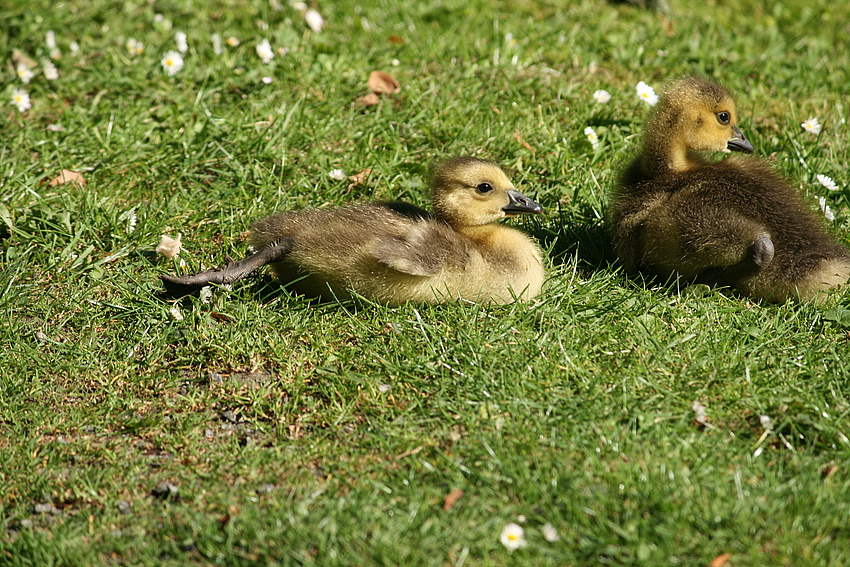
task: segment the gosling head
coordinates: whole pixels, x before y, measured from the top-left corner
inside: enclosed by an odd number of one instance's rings
[[[688,169],[692,162],[687,155],[688,151],[739,151],[751,154],[755,149],[737,125],[738,117],[735,102],[725,88],[707,80],[694,77],[687,77],[672,82],[661,96],[647,134],[646,144],[664,147],[670,159],[667,165],[674,170]]]
[[[437,217],[455,227],[484,225],[496,222],[504,218],[524,214],[540,214],[543,210],[539,204],[525,196],[517,190],[499,166],[491,162],[471,157],[460,157],[448,160],[438,167],[433,177],[432,187],[434,206]]]

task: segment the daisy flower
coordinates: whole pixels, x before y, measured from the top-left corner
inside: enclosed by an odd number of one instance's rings
[[[172,76],[174,75],[182,69],[184,62],[182,56],[177,51],[168,51],[164,56],[161,63],[167,75]]]
[[[212,44],[215,55],[222,55],[222,41],[221,37],[218,33],[214,33],[211,37]]]
[[[825,175],[821,174],[817,174],[816,178],[819,183],[826,188],[831,191],[836,191],[839,189],[836,183],[829,177]]]
[[[308,9],[304,15],[305,20],[308,25],[314,33],[320,33],[325,22],[319,12],[314,9]]]
[[[272,83],[273,81],[273,77],[269,76],[264,76],[266,77],[262,77],[261,81],[262,83],[267,85]]]
[[[27,85],[34,76],[33,72],[25,63],[21,63],[17,65],[16,72],[17,76]]]
[[[602,104],[607,103],[612,98],[609,92],[605,90],[597,90],[593,93],[593,97],[597,103]]]
[[[262,59],[264,64],[268,64],[272,60],[274,56],[274,52],[271,47],[268,40],[264,40],[255,47],[257,55]]]
[[[55,38],[55,32],[52,30],[48,30],[45,34],[45,43],[46,47],[50,50],[55,49],[57,46]]]
[[[834,221],[835,217],[831,209],[826,203],[825,197],[818,197],[818,202],[819,206],[823,213],[825,217],[828,221]]]
[[[698,401],[695,401],[692,406],[695,416],[694,420],[701,424],[707,424],[707,416],[706,407]]]
[[[131,210],[129,215],[127,217],[127,222],[126,231],[128,234],[134,232],[137,224],[137,216],[134,210]]]
[[[589,126],[584,129],[584,133],[588,140],[591,144],[594,150],[598,147],[600,142],[598,136],[592,127]]]
[[[142,54],[145,47],[143,43],[133,38],[129,38],[126,43],[126,48],[131,56],[134,57]]]
[[[328,176],[332,179],[340,181],[346,179],[346,173],[341,169],[335,169],[328,172]]]
[[[26,111],[31,108],[31,101],[29,95],[25,90],[21,89],[14,89],[12,93],[12,97],[11,101],[18,109],[22,113]]]
[[[765,431],[769,431],[772,427],[772,421],[770,417],[766,415],[762,415],[758,417],[761,425]]]
[[[231,36],[227,38],[226,43],[229,47],[233,48],[238,47],[241,43],[239,39],[234,36]]]
[[[551,543],[555,542],[559,540],[559,536],[556,530],[551,523],[546,523],[541,527],[541,531],[545,540]]]
[[[305,11],[307,8],[307,4],[301,1],[295,1],[291,3],[291,7],[296,10],[301,12]]]
[[[52,81],[58,79],[58,72],[56,67],[50,60],[45,60],[41,62],[44,75],[47,80]]]
[[[800,125],[805,130],[817,136],[821,131],[822,127],[817,117],[811,117],[805,121]]]
[[[79,43],[75,41],[71,41],[69,45],[70,51],[71,49],[72,54],[76,55],[80,52],[80,47]]]
[[[524,537],[524,529],[519,525],[515,523],[510,523],[505,525],[499,537],[500,542],[510,551],[513,551],[526,545],[526,541]]]
[[[177,238],[173,239],[165,235],[162,236],[159,244],[154,251],[168,258],[174,258],[178,256],[181,250],[182,244],[182,234],[178,233]]]
[[[187,35],[181,31],[177,31],[175,34],[175,41],[177,46],[177,50],[181,53],[186,53],[188,50]]]
[[[170,314],[175,321],[183,321],[184,317],[182,313],[177,305],[173,305],[169,310]]]
[[[636,86],[636,90],[639,98],[651,106],[656,105],[658,101],[658,97],[655,92],[653,88],[648,85],[643,81],[640,81]]]

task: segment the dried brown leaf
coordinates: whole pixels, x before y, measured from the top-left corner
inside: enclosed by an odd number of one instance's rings
[[[358,106],[362,106],[366,107],[376,105],[381,101],[379,95],[373,92],[365,96],[357,98],[354,103]]]
[[[393,76],[381,71],[372,71],[369,76],[368,83],[369,88],[375,93],[382,94],[394,94],[400,92],[401,87],[397,80]]]
[[[74,183],[82,186],[86,186],[86,180],[82,174],[71,170],[63,169],[57,176],[52,178],[47,182],[49,186],[55,186],[63,184]]]
[[[527,142],[523,140],[518,129],[514,131],[514,136],[515,140],[528,150],[533,153],[535,153],[535,149]]]
[[[347,188],[350,189],[359,185],[363,184],[371,173],[373,169],[367,168],[356,174],[349,176],[348,179],[352,181]]]
[[[732,556],[728,553],[722,553],[716,557],[710,562],[709,567],[724,567],[729,561]]]
[[[37,62],[29,57],[19,50],[15,49],[13,52],[11,58],[14,67],[21,65],[23,65],[30,69],[37,67]]]
[[[443,507],[443,511],[449,511],[464,494],[464,491],[461,489],[454,489],[445,496]]]

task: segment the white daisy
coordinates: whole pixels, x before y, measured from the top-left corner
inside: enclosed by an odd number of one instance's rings
[[[234,36],[231,36],[227,38],[226,43],[229,47],[233,48],[238,47],[241,43],[239,39]]]
[[[607,103],[612,98],[609,92],[605,90],[597,90],[593,93],[593,97],[597,103],[602,104]]]
[[[556,530],[551,523],[546,523],[541,527],[541,531],[545,540],[551,543],[555,542],[559,540],[559,536]]]
[[[48,30],[45,34],[45,44],[47,48],[51,50],[57,48],[55,37],[55,32],[52,30]]]
[[[653,88],[648,85],[643,81],[641,81],[636,85],[636,90],[639,98],[651,106],[656,105],[658,101],[658,97],[655,92]]]
[[[172,76],[174,75],[182,69],[184,62],[182,56],[177,51],[167,51],[161,62],[163,68],[167,75]]]
[[[170,314],[175,321],[183,321],[184,317],[182,313],[177,305],[173,305],[169,310]]]
[[[221,37],[218,33],[214,33],[211,37],[214,53],[218,55],[222,54],[222,41]]]
[[[145,47],[143,43],[133,38],[129,38],[126,43],[126,48],[131,56],[134,57],[142,54]]]
[[[327,175],[332,179],[340,181],[346,179],[347,175],[342,169],[332,169]]]
[[[263,77],[262,76],[261,82],[267,85],[272,83],[273,81],[273,77],[267,76]]]
[[[692,406],[692,410],[694,411],[695,415],[695,421],[701,424],[707,424],[707,415],[706,408],[703,404],[698,401],[695,401]]]
[[[14,89],[12,93],[12,102],[18,109],[22,113],[26,111],[31,108],[31,101],[29,95],[25,90],[21,89]]]
[[[28,84],[34,76],[33,72],[25,63],[21,63],[17,65],[16,72],[17,76],[21,79],[23,83]]]
[[[308,25],[314,33],[320,33],[325,22],[320,13],[314,9],[308,9],[304,15],[305,20]]]
[[[828,221],[834,221],[835,217],[831,209],[826,203],[825,197],[818,197],[818,202],[819,206],[823,213],[825,217]]]
[[[177,50],[181,53],[186,53],[188,50],[187,35],[181,31],[177,31],[175,34],[175,41],[177,46]]]
[[[805,130],[817,136],[821,131],[822,127],[817,117],[811,117],[805,121],[800,126]]]
[[[515,523],[510,523],[505,525],[499,537],[500,542],[510,551],[513,551],[526,545],[526,541],[524,537],[524,531],[522,527]]]
[[[837,191],[839,188],[835,182],[829,177],[825,175],[821,174],[817,174],[816,177],[817,181],[826,188],[831,191]]]
[[[594,150],[598,147],[600,142],[598,136],[592,127],[589,126],[584,129],[584,133],[588,140],[591,144]]]
[[[46,79],[52,81],[58,79],[58,72],[56,67],[51,61],[47,60],[42,60],[42,66],[43,72]]]
[[[271,47],[268,40],[264,40],[256,46],[256,51],[257,55],[261,58],[264,64],[268,64],[272,60],[274,56],[274,52]]]
[[[72,54],[76,55],[79,53],[80,49],[79,43],[75,41],[71,41],[69,45],[70,51],[71,49]]]

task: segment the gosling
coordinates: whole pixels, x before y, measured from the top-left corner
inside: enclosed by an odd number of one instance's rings
[[[777,175],[762,159],[737,155],[715,162],[706,160],[700,152],[722,151],[752,153],[754,148],[737,126],[738,116],[734,100],[724,88],[704,79],[688,77],[672,82],[661,97],[645,129],[642,151],[625,171],[610,203],[615,255],[627,271],[643,270],[664,278],[676,276],[711,285],[733,287],[752,298],[776,302],[822,300],[826,291],[844,285],[850,278],[850,252],[829,235],[823,223],[787,181]]]
[[[356,295],[391,306],[409,302],[436,303],[460,299],[501,305],[517,299],[528,300],[539,295],[545,276],[541,251],[532,239],[520,231],[498,224],[501,219],[522,214],[541,214],[543,207],[517,191],[504,172],[496,164],[469,156],[447,160],[436,170],[432,184],[434,214],[407,203],[373,203],[333,209],[314,209],[276,214],[254,224],[248,241],[257,252],[240,261],[229,260],[224,267],[182,277],[161,276],[168,296],[184,296],[210,284],[227,284],[242,278],[268,263],[283,284],[310,297],[348,299]]]

